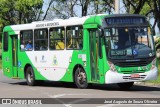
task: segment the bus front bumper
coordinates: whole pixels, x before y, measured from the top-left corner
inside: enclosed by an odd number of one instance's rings
[[[116,83],[129,82],[135,82],[140,81],[153,80],[157,79],[158,73],[158,69],[156,66],[155,68],[151,70],[144,73],[129,74],[121,74],[117,72],[114,72],[110,70],[106,72],[105,77],[105,83],[108,84]]]

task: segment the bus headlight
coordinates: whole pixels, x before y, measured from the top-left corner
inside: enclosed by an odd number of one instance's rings
[[[114,72],[118,72],[117,71],[113,63],[109,61],[108,60],[109,67],[110,65],[110,70]]]
[[[152,61],[151,65],[152,63],[151,68],[150,70],[154,69],[156,66],[156,58]]]

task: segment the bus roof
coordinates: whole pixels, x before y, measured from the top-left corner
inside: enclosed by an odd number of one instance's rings
[[[60,20],[56,20],[58,19],[51,21],[39,21],[26,24],[13,25],[9,26],[14,30],[21,30],[34,29],[44,28],[48,27],[46,28],[51,27],[56,27],[69,26],[78,25],[82,25],[85,21],[85,20],[89,18],[87,17],[83,17],[81,18],[73,18],[62,20],[64,19]]]
[[[84,21],[87,21],[86,24],[93,23],[93,20],[95,24],[96,23],[95,20],[96,16],[98,20],[100,18],[113,17],[129,16],[133,17],[131,16],[134,16],[139,17],[137,16],[143,17],[142,15],[128,14],[115,14],[111,15],[103,14],[99,14],[97,15],[92,15],[79,18],[80,17],[72,17],[68,19],[55,19],[52,21],[36,21],[31,23],[25,24],[14,25],[6,26],[4,29],[4,31],[8,31],[12,29],[13,30],[15,31],[24,30],[39,29],[43,28],[58,27],[72,26],[77,25],[82,25],[86,22]],[[89,21],[86,20],[89,19],[93,19]],[[8,27],[11,28],[11,29],[8,29]]]

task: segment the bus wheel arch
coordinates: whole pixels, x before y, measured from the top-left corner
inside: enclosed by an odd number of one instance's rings
[[[26,64],[25,68],[24,69],[25,74],[24,72],[26,80],[26,81],[29,86],[34,86],[36,83],[35,76],[33,68],[30,64]]]
[[[32,66],[30,64],[26,64],[24,68],[24,76],[26,79],[26,71],[29,66]]]
[[[84,69],[82,65],[78,64],[74,67],[73,72],[73,78],[75,85],[79,88],[84,88],[82,89],[87,88],[88,84],[86,71]]]

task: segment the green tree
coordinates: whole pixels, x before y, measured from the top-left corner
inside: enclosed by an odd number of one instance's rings
[[[154,17],[154,23],[152,25],[152,30],[155,35],[155,26],[157,25],[160,31],[160,7],[159,9],[160,5],[160,0],[123,0],[124,6],[125,4],[126,11],[127,13],[136,14],[140,14],[144,15],[150,19],[153,19]]]
[[[126,12],[128,13],[135,14],[139,14],[142,12],[140,11],[145,11],[146,13],[146,10],[144,10],[144,7],[148,6],[146,5],[147,1],[148,0],[123,0],[124,6],[125,4]]]
[[[42,13],[43,0],[1,0],[0,3],[1,4],[0,7],[0,27],[4,27],[6,25],[12,25],[17,24],[28,23],[34,21],[39,20],[40,16],[43,12]]]
[[[112,13],[114,8],[114,0],[53,0],[53,4],[52,2],[50,9],[49,10],[49,15],[48,13],[46,19],[50,19],[49,20],[56,18],[60,18],[64,19],[66,18],[80,16],[80,17],[83,16],[98,14],[104,13],[108,12],[106,13]]]
[[[48,15],[48,19],[59,18],[65,19],[66,18],[77,16],[75,11],[74,10],[77,3],[77,0],[57,0],[59,1],[55,0],[53,1],[55,2],[53,2],[50,10],[50,14]]]

